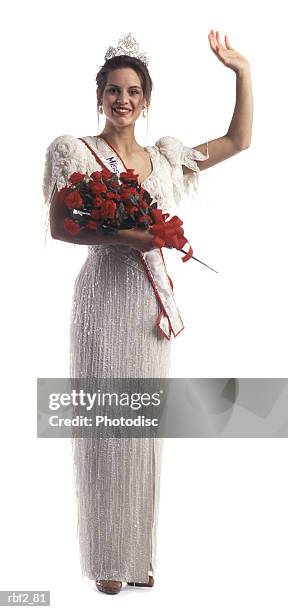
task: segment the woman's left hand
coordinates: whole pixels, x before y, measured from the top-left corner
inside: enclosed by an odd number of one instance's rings
[[[208,36],[210,47],[217,57],[226,67],[230,68],[237,74],[238,74],[246,70],[244,69],[249,69],[249,64],[248,60],[232,47],[226,34],[224,35],[225,45],[227,46],[222,45],[220,40],[219,31],[211,30]]]

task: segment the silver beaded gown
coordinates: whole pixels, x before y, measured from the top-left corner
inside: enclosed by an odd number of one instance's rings
[[[131,582],[148,582],[149,574],[155,575],[157,559],[157,529],[160,495],[160,478],[164,439],[144,438],[72,438],[73,458],[77,507],[77,526],[82,574],[92,580],[107,579]],[[156,323],[160,310],[159,303],[136,250],[124,246],[88,245],[88,255],[75,281],[71,314],[70,353],[70,377],[75,378],[165,378],[170,376],[171,342],[159,333]],[[176,204],[180,203],[183,193],[193,193],[197,181],[199,169],[195,160],[207,158],[196,150],[185,146],[175,137],[163,137],[152,147],[146,147],[150,154],[153,170],[143,185],[156,200],[162,209],[171,213]],[[101,168],[82,142],[68,134],[54,139],[47,151],[44,184],[44,194],[48,204],[53,187],[61,188],[65,185],[71,173],[75,171],[90,173]],[[183,176],[182,163],[192,170]],[[94,137],[84,137],[93,146]]]
[[[149,572],[154,574],[156,566],[156,540],[162,448],[163,440],[150,438],[74,438],[74,462],[78,504],[78,525],[82,573],[92,579],[111,579],[125,581],[148,582]],[[117,247],[90,246],[88,257],[75,282],[71,322],[71,376],[108,378],[167,377],[169,373],[170,341],[161,337],[155,325],[159,310],[158,302],[140,259],[131,251],[123,252]]]

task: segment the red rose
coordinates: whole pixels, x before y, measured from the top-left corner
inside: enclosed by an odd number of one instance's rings
[[[100,220],[102,218],[101,215],[101,209],[92,209],[91,214],[91,215],[93,218],[94,219]]]
[[[80,230],[80,227],[78,223],[77,223],[73,220],[67,217],[64,221],[64,228],[68,233],[72,235],[76,235],[79,234]]]
[[[109,218],[113,219],[115,215],[116,207],[116,203],[110,200],[106,200],[103,204],[102,208],[101,209],[101,217],[104,218]]]
[[[94,180],[92,181],[97,181],[101,179],[101,175],[102,176],[100,171],[96,171],[94,172],[89,176]]]
[[[85,174],[80,173],[76,172],[75,172],[70,176],[69,181],[74,185],[81,182],[85,177]]]
[[[138,192],[137,193],[137,188],[135,187],[129,186],[129,187],[125,189],[129,192],[130,196],[133,195],[137,194]]]
[[[107,190],[106,194],[106,198],[109,199],[120,199],[120,195],[113,192],[108,192]]]
[[[102,204],[103,200],[101,196],[96,195],[93,199],[93,204],[98,207],[102,206]]]
[[[105,168],[103,169],[102,169],[101,173],[104,178],[107,179],[111,178],[113,173],[107,169]]]
[[[87,226],[88,228],[93,230],[97,229],[98,225],[98,223],[94,220],[89,220],[87,224]]]
[[[127,171],[125,172],[120,173],[120,179],[123,181],[127,180],[128,181],[134,180],[132,181],[137,181],[139,175],[134,173],[134,169],[127,169]]]
[[[130,215],[131,214],[133,214],[137,212],[138,210],[138,208],[132,204],[130,203],[129,203],[125,205],[125,212]]]
[[[81,208],[83,201],[81,196],[78,191],[73,191],[65,195],[65,203],[67,207],[71,210],[75,208]]]
[[[121,199],[129,199],[130,195],[128,188],[123,188],[120,193],[121,195]]]
[[[122,189],[121,190],[120,195],[121,193],[121,199],[128,199],[132,196],[136,194],[137,192],[136,188],[130,187],[126,187]]]
[[[94,181],[91,181],[89,184],[89,189],[91,192],[92,193],[99,194],[103,193],[107,191],[107,186],[99,181],[98,182]]]

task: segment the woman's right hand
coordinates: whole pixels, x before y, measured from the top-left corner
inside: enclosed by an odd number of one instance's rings
[[[154,249],[159,248],[153,244],[154,235],[147,229],[132,228],[125,230],[119,230],[118,235],[120,244],[124,244],[142,252],[149,251]]]

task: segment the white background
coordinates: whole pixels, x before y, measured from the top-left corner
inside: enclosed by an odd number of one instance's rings
[[[212,28],[228,35],[233,46],[250,61],[253,82],[254,120],[251,148],[200,174],[200,197],[183,201],[180,214],[195,255],[219,271],[218,275],[193,260],[183,264],[178,253],[169,253],[169,267],[186,329],[173,342],[174,376],[192,377],[287,377],[287,255],[286,120],[287,96],[284,88],[287,56],[284,3],[217,2],[137,3],[128,1],[107,3],[54,1],[43,3],[11,3],[2,13],[3,30],[1,39],[2,123],[1,132],[2,176],[2,385],[1,489],[2,493],[0,590],[50,589],[52,610],[95,610],[97,606],[109,607],[113,599],[96,592],[92,582],[81,579],[75,533],[70,441],[36,439],[36,377],[67,376],[69,312],[73,282],[86,256],[86,249],[50,240],[45,249],[41,229],[43,201],[42,184],[46,147],[61,133],[81,136],[97,134],[95,77],[109,45],[117,43],[119,35],[132,30],[151,59],[149,65],[154,86],[147,136],[145,119],[138,119],[135,137],[145,147],[163,136],[173,135],[192,147],[227,133],[235,104],[235,75],[211,52],[207,34]],[[154,589],[123,590],[117,599],[119,609],[182,605],[201,612],[216,610],[223,612],[287,611],[287,448],[286,439],[189,439],[165,441],[156,583]]]

